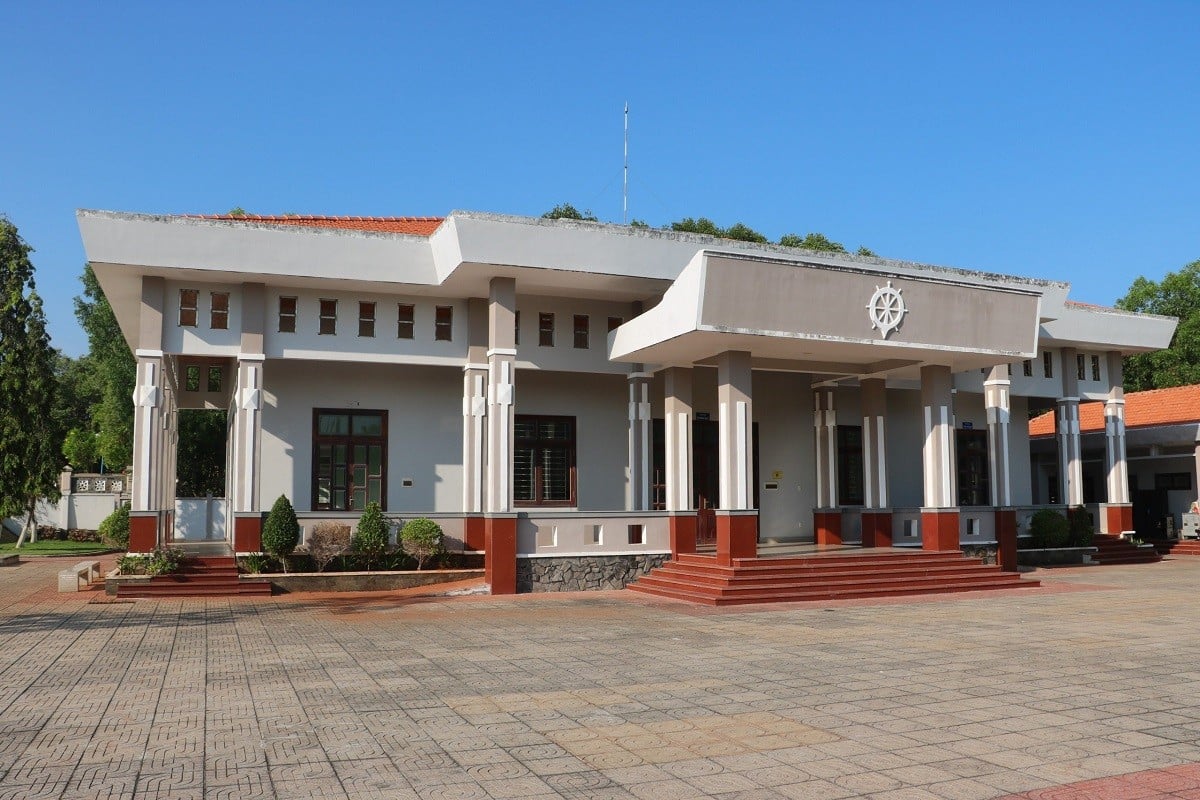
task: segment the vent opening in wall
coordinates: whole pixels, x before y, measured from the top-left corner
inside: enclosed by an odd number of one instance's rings
[[[557,546],[557,526],[549,525],[544,526],[538,526],[536,536],[536,543],[538,548],[551,548]]]
[[[904,519],[903,536],[907,538],[917,538],[920,534],[920,525],[919,520],[913,519]]]
[[[587,544],[594,545],[603,545],[603,526],[594,524],[585,526],[585,536],[584,540]]]
[[[645,543],[645,532],[644,525],[640,524],[632,524],[628,526],[628,543],[631,545],[640,545]]]
[[[967,530],[966,532],[968,536],[978,536],[981,532],[981,520],[976,517],[967,517]]]

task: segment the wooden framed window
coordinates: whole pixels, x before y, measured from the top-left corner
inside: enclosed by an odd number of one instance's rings
[[[1032,361],[1027,359],[1023,361],[1023,375],[1026,377],[1032,377],[1033,374]]]
[[[414,320],[414,308],[413,304],[399,303],[398,308],[397,337],[400,339],[413,339],[415,331]]]
[[[589,349],[589,315],[577,315],[573,316],[573,343],[575,349]]]
[[[229,302],[229,292],[212,292],[210,295],[210,328],[216,330],[224,330],[228,329]]]
[[[518,506],[574,506],[576,502],[576,417],[517,415],[515,419],[514,438],[514,500]]]
[[[970,429],[955,429],[956,462],[958,477],[958,501],[960,506],[985,506],[990,504],[989,457],[987,431]]]
[[[1043,372],[1044,378],[1053,378],[1053,354],[1049,351],[1045,351],[1042,358],[1043,364]]]
[[[1156,473],[1154,482],[1156,490],[1190,490],[1192,486],[1191,474],[1187,472],[1180,472],[1176,473]]]
[[[279,332],[292,333],[296,332],[297,310],[297,297],[280,297],[278,309],[278,328]]]
[[[1090,360],[1091,372],[1092,380],[1097,382],[1101,381],[1100,360],[1098,355],[1091,355]]]
[[[376,303],[364,301],[359,301],[359,316],[358,333],[359,337],[365,337],[370,338],[375,336],[375,325]]]
[[[538,318],[539,346],[546,347],[554,347],[554,321],[555,317],[554,313],[540,312]]]
[[[199,392],[200,388],[201,370],[199,366],[192,364],[185,367],[185,391],[192,392]]]
[[[195,327],[197,323],[198,290],[193,289],[180,289],[179,316],[179,326],[186,327]]]
[[[436,306],[435,311],[435,324],[434,337],[436,341],[452,341],[453,306]]]
[[[849,426],[837,425],[837,436],[838,504],[842,506],[864,505],[864,477],[863,434],[861,426]]]
[[[318,333],[321,335],[336,335],[337,315],[337,299],[321,299],[319,302],[319,328]]]
[[[209,366],[207,372],[207,392],[222,392],[222,376],[223,371],[220,366]]]
[[[1077,379],[1081,381],[1086,380],[1086,373],[1085,358],[1084,354],[1077,354],[1076,358],[1077,374]]]
[[[619,317],[611,316],[607,320],[607,331],[611,332],[621,325],[623,322],[623,318]]]
[[[379,410],[314,409],[313,424],[312,510],[349,511],[363,511],[369,502],[377,502],[386,510],[387,412]]]

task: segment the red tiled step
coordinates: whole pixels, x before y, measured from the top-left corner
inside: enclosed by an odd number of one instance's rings
[[[1186,556],[1200,556],[1200,541],[1194,540],[1157,540],[1151,542],[1159,554],[1164,556],[1168,555],[1175,556],[1185,555]]]
[[[737,559],[732,566],[718,566],[714,558],[701,555],[683,555],[641,577],[627,588],[634,591],[713,605],[872,597],[1036,586],[1037,582],[963,556],[961,552],[888,551],[867,554],[821,555],[780,558]]]
[[[118,597],[176,597],[270,595],[273,588],[268,579],[240,580],[236,560],[231,556],[187,557],[181,565],[180,571],[171,575],[155,576],[147,583],[121,585],[118,589]]]
[[[1105,534],[1098,534],[1093,537],[1092,545],[1097,547],[1097,552],[1094,558],[1102,565],[1153,563],[1161,560],[1161,555],[1153,548],[1140,548],[1127,540],[1118,536]]]

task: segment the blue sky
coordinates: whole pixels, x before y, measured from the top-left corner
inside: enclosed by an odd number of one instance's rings
[[[1109,305],[1141,274],[1155,279],[1200,257],[1200,57],[1200,4],[1072,2],[590,3],[13,3],[5,11],[6,44],[0,51],[6,112],[0,130],[0,207],[31,244],[56,346],[74,355],[87,349],[71,311],[84,256],[73,214],[80,207],[164,213],[215,213],[239,206],[256,213],[442,215],[456,208],[536,215],[565,200],[614,222],[621,219],[622,106],[630,104],[630,214],[655,225],[702,214],[725,226],[741,220],[771,237],[818,230],[852,248],[864,243],[883,256],[1071,281],[1074,299]]]

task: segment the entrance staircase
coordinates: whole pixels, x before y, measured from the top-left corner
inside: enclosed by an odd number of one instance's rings
[[[1098,548],[1097,552],[1094,558],[1102,565],[1153,563],[1163,560],[1161,554],[1154,548],[1142,548],[1119,536],[1106,534],[1094,534],[1092,544]]]
[[[1156,540],[1151,542],[1154,546],[1159,555],[1164,556],[1170,555],[1175,556],[1181,555],[1192,556],[1200,556],[1200,541],[1194,540]]]
[[[271,594],[272,586],[268,578],[241,580],[238,575],[237,563],[233,555],[197,555],[184,557],[181,571],[170,575],[155,576],[145,583],[119,585],[117,598],[245,596],[267,596]]]
[[[1031,587],[1039,583],[954,551],[945,552],[899,549],[879,549],[793,557],[736,559],[731,567],[718,566],[713,556],[683,554],[637,579],[626,588],[636,592],[716,606],[797,601],[866,598]]]

